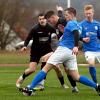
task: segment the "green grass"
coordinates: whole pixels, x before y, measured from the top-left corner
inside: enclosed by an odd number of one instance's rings
[[[14,63],[20,64],[29,63],[29,52],[25,52],[23,53],[19,51],[14,52],[10,52],[2,51],[0,53],[0,63],[3,64],[7,63],[8,64],[16,64]]]
[[[74,94],[71,92],[71,88],[70,88],[66,90],[65,90],[60,86],[59,81],[58,81],[54,71],[53,70],[48,74],[45,86],[45,90],[43,91],[39,91],[35,93],[37,94],[31,97],[27,97],[25,96],[16,89],[15,84],[16,80],[21,73],[22,73],[25,68],[26,70],[26,67],[0,67],[0,100],[23,100],[21,99],[26,100],[73,100],[71,99],[78,100],[92,100],[96,99],[94,100],[99,100],[100,98],[94,90],[88,87],[81,84],[77,83],[78,89],[79,87],[79,92],[78,94]],[[79,67],[79,69],[80,73],[88,76],[89,77],[88,71],[86,67]],[[30,83],[32,79],[35,74],[33,74],[26,79],[23,85],[24,86],[25,86],[29,83]],[[99,66],[97,69],[97,71],[98,75],[97,73],[98,80],[100,80],[100,74],[99,76],[100,70]],[[64,74],[65,81],[70,87],[70,85],[66,77],[65,72]],[[36,74],[39,69],[40,68],[38,68],[36,72]]]
[[[16,52],[11,52],[1,51],[0,54],[0,63],[3,64],[7,63],[8,64],[16,64],[14,63],[21,64],[28,63],[29,61],[29,52],[25,52],[23,53],[18,51]],[[78,60],[78,63],[86,63],[85,59],[82,53],[81,53],[77,56]]]
[[[79,83],[77,83],[78,89],[79,87],[79,92],[78,94],[74,94],[71,92],[71,88],[65,90],[61,87],[56,75],[54,71],[53,70],[48,73],[47,78],[45,85],[45,89],[44,91],[40,91],[36,92],[36,95],[29,97],[27,97],[25,96],[16,89],[15,84],[16,80],[19,76],[27,67],[28,66],[16,67],[2,67],[4,66],[0,67],[0,100],[95,100],[99,100],[100,98],[94,90],[89,87],[83,85]],[[15,53],[6,53],[4,52],[0,54],[0,63],[28,63],[28,54],[20,54],[19,52]],[[84,75],[88,76],[90,79],[90,76],[88,72],[88,69],[89,68],[80,66],[79,68],[79,72]],[[38,67],[35,73],[28,77],[23,84],[23,86],[25,86],[31,82],[34,76],[39,70],[40,68]],[[84,62],[84,58],[81,54],[79,57],[78,55],[78,61],[79,63],[83,63]],[[100,67],[97,67],[97,77],[100,84]],[[63,71],[66,84],[68,84],[70,87],[69,81],[67,80],[65,72]]]

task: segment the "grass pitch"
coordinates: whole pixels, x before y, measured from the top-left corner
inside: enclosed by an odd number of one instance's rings
[[[63,66],[62,69],[64,74],[65,82],[70,88],[65,90],[61,87],[54,70],[50,71],[47,76],[47,79],[45,85],[45,90],[43,91],[38,91],[37,90],[36,95],[29,97],[24,96],[23,94],[16,89],[15,84],[16,80],[27,67],[27,66],[12,67],[4,66],[6,67],[2,66],[0,68],[0,100],[95,100],[100,100],[100,96],[98,96],[95,90],[90,88],[90,87],[85,86],[79,83],[77,83],[77,86],[79,90],[79,93],[75,94],[74,95],[71,91],[71,87],[68,80],[67,81],[67,77],[63,69]],[[5,57],[3,57],[3,54],[0,58],[0,62],[2,63],[18,63],[20,62],[24,63],[28,62],[27,59],[28,59],[27,55],[19,56],[20,55],[9,54],[11,55],[7,54],[9,55]],[[91,78],[88,72],[88,68],[86,67],[79,66],[79,70],[80,74],[84,75],[90,78]],[[39,70],[39,68],[40,70],[39,65],[35,73],[30,76],[24,81],[23,86],[25,86],[31,82],[34,76]],[[100,84],[100,66],[98,66],[97,69],[97,77]],[[83,57],[82,60],[80,58],[81,63],[83,61]],[[2,56],[4,61],[2,62]],[[17,58],[17,62],[16,61]]]

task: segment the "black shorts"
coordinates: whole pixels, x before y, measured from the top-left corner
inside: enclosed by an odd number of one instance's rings
[[[30,62],[37,62],[38,63],[41,57],[48,53],[52,52],[52,51],[51,47],[46,47],[45,45],[45,48],[33,49],[31,49],[30,56]]]

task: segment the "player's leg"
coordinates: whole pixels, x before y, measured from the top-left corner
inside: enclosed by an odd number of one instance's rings
[[[16,87],[20,88],[21,86],[21,85],[27,76],[28,76],[34,72],[35,72],[37,64],[36,62],[30,62],[29,66],[24,72],[17,80],[16,83]]]
[[[38,83],[38,85],[33,89],[37,91],[40,90],[44,90],[45,87],[44,86],[46,78],[46,76],[42,81]],[[42,69],[46,64],[46,62],[42,61],[41,64],[41,71]]]
[[[72,91],[73,93],[78,93],[79,91],[76,85],[76,81],[72,78],[72,76],[69,74],[69,69],[68,69],[69,68],[64,66],[64,69],[66,73],[69,81],[72,87]],[[63,64],[64,65],[64,64]]]
[[[56,67],[54,68],[56,72],[56,73],[62,87],[65,89],[69,88],[66,84],[65,86],[64,78],[61,70],[60,67]],[[53,53],[54,52],[51,52],[47,54],[41,57],[43,58],[40,60],[42,60],[41,69],[45,66],[46,63],[49,58]],[[39,90],[39,87],[41,91],[42,90],[41,87],[43,88],[44,86],[44,82],[46,78],[46,77],[38,84],[38,88],[34,88],[38,90]],[[58,66],[59,66],[59,65],[58,64]]]
[[[27,76],[28,76],[34,72],[35,72],[36,68],[37,65],[39,61],[41,56],[40,55],[39,56],[37,52],[33,51],[32,50],[30,57],[30,62],[29,66],[24,72],[17,80],[16,83],[16,87],[20,88],[21,85]]]
[[[54,67],[54,69],[56,72],[56,74],[62,87],[65,89],[70,88],[66,85],[65,84],[63,74],[59,65],[56,66],[58,67]],[[51,53],[49,53],[42,57],[43,61],[47,62],[47,61],[49,58],[53,53],[52,51]]]
[[[97,84],[85,76],[80,75],[82,76],[80,76],[78,72],[79,71],[71,70],[70,69],[70,74],[71,74],[74,80],[76,80],[76,81],[81,83],[85,85],[95,89],[100,96],[100,85]]]
[[[79,75],[77,64],[76,56],[72,55],[72,57],[70,56],[69,60],[65,62],[65,64],[69,69],[69,73],[75,81],[77,81],[83,84],[91,87],[97,90],[97,91],[100,96],[100,85],[98,85],[94,82],[85,76],[83,76]]]
[[[89,72],[91,76],[93,81],[97,83],[96,71],[95,62],[95,54],[92,52],[85,52],[85,56],[86,60],[89,65],[88,68],[89,66]]]
[[[41,70],[42,70],[44,66],[45,66],[48,59],[52,54],[54,52],[49,52],[51,53],[48,53],[43,56],[42,55],[41,62]],[[37,86],[33,89],[37,91],[40,90],[44,90],[44,86],[46,78],[46,76],[42,81],[37,84]]]
[[[63,75],[62,71],[60,67],[60,65],[56,65],[58,66],[54,68],[57,68],[55,70],[60,83],[63,88],[65,89],[70,88],[65,84]],[[58,43],[59,41],[57,36],[56,35],[53,39],[52,37],[51,46],[54,52],[57,48],[58,46]]]
[[[37,84],[43,80],[46,76],[49,71],[53,68],[53,65],[51,64],[46,64],[40,72],[38,72],[34,78],[29,86],[24,88],[21,88],[20,91],[24,93],[23,94],[27,96],[31,96],[34,91],[34,89],[37,85]]]
[[[61,69],[59,65],[56,65],[56,67],[54,67],[54,69],[56,73],[60,83],[63,88],[65,89],[70,88],[65,84],[63,74]]]
[[[27,90],[23,89],[22,88],[23,91],[21,92],[24,92],[28,94],[30,90],[32,90],[40,81],[44,79],[49,71],[54,67],[60,63],[63,63],[61,62],[65,59],[62,60],[63,56],[67,56],[62,52],[63,53],[59,53],[62,51],[62,47],[59,47],[50,57],[47,62],[47,64],[43,67],[42,71],[41,71],[37,74],[33,80],[30,85],[30,88],[29,86]]]

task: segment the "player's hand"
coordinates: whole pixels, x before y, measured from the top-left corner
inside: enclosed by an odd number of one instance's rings
[[[27,46],[26,48],[25,46],[21,48],[21,51],[26,51],[27,50]]]
[[[87,38],[83,38],[83,42],[89,43],[88,42],[90,41],[90,37],[85,37]]]
[[[57,11],[63,11],[63,8],[62,7],[57,5],[56,7]]]
[[[78,48],[79,47],[74,47],[72,51],[72,54],[77,55],[79,51]]]

